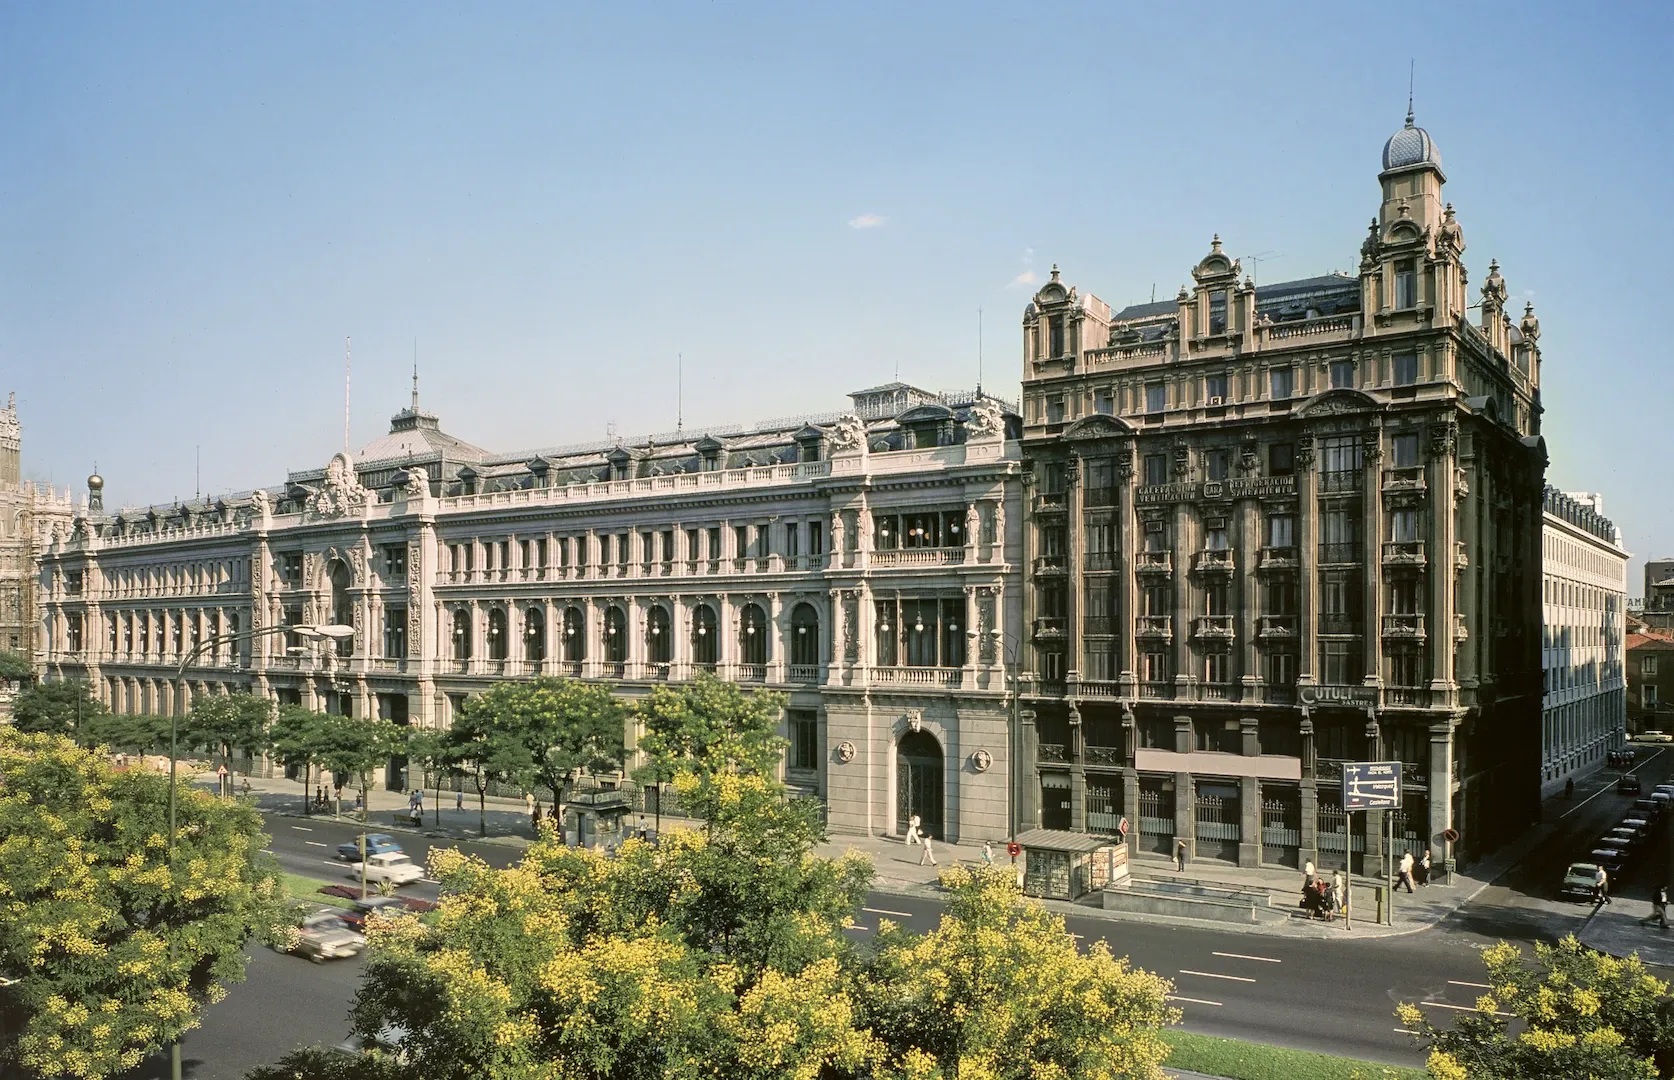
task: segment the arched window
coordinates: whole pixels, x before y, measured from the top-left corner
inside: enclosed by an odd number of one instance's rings
[[[335,561],[330,576],[332,595],[332,620],[337,626],[353,625],[353,602],[348,591],[352,582],[352,575],[347,565],[341,561]],[[336,641],[337,656],[348,657],[354,654],[355,641],[352,636]]]
[[[472,653],[471,619],[469,609],[461,608],[454,611],[452,622],[453,656],[455,660],[468,660]]]
[[[563,656],[566,661],[574,663],[584,661],[586,657],[585,619],[582,610],[577,607],[570,607],[565,610],[563,617]]]
[[[672,651],[669,614],[666,609],[658,606],[649,609],[647,615],[647,635],[648,655],[651,663],[664,664],[670,662]]]
[[[767,663],[767,622],[760,605],[752,603],[744,606],[740,614],[738,633],[740,662],[747,665],[763,665]]]
[[[717,619],[714,608],[707,604],[700,604],[692,610],[693,657],[696,664],[713,668],[718,659],[718,640],[716,632]]]
[[[530,663],[538,664],[545,660],[546,652],[546,636],[544,614],[541,608],[531,607],[526,610],[524,620],[524,659]]]
[[[626,662],[627,647],[626,616],[621,608],[614,605],[606,609],[604,632],[605,661],[614,664]]]
[[[791,664],[797,666],[812,666],[822,662],[819,617],[813,605],[800,602],[792,611]]]
[[[506,612],[501,608],[493,608],[488,611],[487,626],[487,646],[488,660],[506,660],[508,653]]]

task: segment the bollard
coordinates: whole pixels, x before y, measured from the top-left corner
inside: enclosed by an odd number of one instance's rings
[[[1376,923],[1380,925],[1385,924],[1387,905],[1386,887],[1382,885],[1374,886],[1376,905]]]

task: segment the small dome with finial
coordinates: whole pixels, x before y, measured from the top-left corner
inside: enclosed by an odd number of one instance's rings
[[[87,485],[90,491],[101,491],[104,485],[104,480],[97,470],[95,465],[95,470],[87,479]]]
[[[1404,127],[1391,136],[1384,147],[1382,158],[1384,171],[1420,164],[1430,164],[1439,168],[1441,164],[1439,150],[1426,130],[1415,125],[1413,112],[1409,109]]]

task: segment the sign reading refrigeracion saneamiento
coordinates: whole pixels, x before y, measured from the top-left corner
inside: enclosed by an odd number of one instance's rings
[[[1290,476],[1238,478],[1216,481],[1177,483],[1140,486],[1134,499],[1137,504],[1162,504],[1205,499],[1232,499],[1263,496],[1290,495],[1296,492],[1295,478]]]
[[[1342,764],[1342,809],[1348,811],[1398,808],[1400,804],[1402,764],[1397,762],[1346,763]]]

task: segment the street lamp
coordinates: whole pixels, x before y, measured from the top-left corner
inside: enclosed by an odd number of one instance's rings
[[[1007,793],[1009,843],[1016,842],[1019,801],[1017,787],[1020,770],[1017,748],[1019,727],[1020,685],[1017,657],[1022,643],[1014,636],[994,626],[988,632],[1000,654],[1005,670],[1011,700],[1008,727],[1008,759],[1009,769]],[[979,635],[975,628],[967,631],[967,638],[975,642]],[[1007,642],[1012,646],[1008,651],[1005,647]]]
[[[354,627],[345,625],[281,625],[221,635],[212,635],[197,641],[181,660],[176,675],[176,697],[170,718],[168,813],[168,834],[165,858],[172,890],[174,881],[173,875],[176,840],[176,796],[180,694],[187,668],[208,649],[227,643],[251,640],[283,633],[311,639],[343,640],[354,636]],[[182,1070],[179,1038],[171,1046],[171,1080],[182,1080]],[[175,940],[171,937],[170,946],[171,967],[175,957]]]

